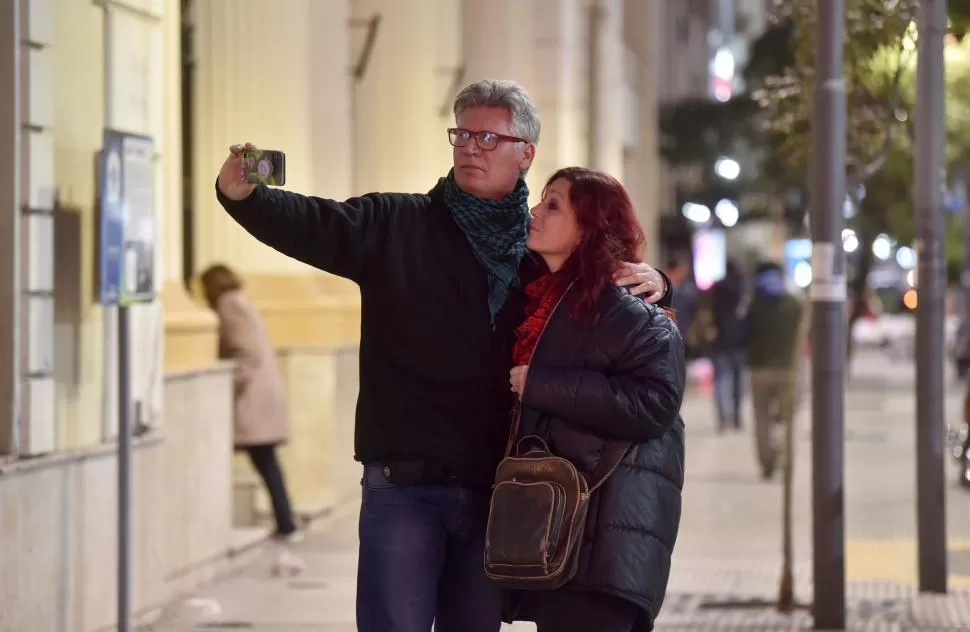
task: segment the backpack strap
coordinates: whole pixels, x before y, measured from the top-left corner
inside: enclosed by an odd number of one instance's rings
[[[632,442],[626,441],[609,441],[606,446],[601,457],[590,476],[588,480],[589,492],[591,493],[600,487],[616,470],[632,446]],[[523,413],[520,401],[516,400],[512,413],[512,423],[504,458],[512,457],[518,443],[517,438],[520,430],[523,426]],[[528,420],[535,424],[535,417]]]
[[[609,441],[601,457],[590,476],[588,481],[590,493],[601,487],[616,470],[632,446],[632,442],[626,441]]]

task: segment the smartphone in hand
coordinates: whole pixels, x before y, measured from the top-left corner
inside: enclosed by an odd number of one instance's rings
[[[255,184],[263,184],[269,186],[283,186],[285,182],[285,152],[273,150],[253,150],[243,153],[246,164],[246,177],[248,182]]]

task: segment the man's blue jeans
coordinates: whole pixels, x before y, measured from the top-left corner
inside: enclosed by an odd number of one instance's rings
[[[369,465],[364,468],[359,529],[360,547],[357,587],[357,624],[359,632],[430,632],[433,623],[436,632],[498,632],[501,626],[503,599],[501,591],[486,578],[484,572],[484,539],[490,491],[448,486],[398,486],[386,481],[380,465]]]
[[[719,350],[714,352],[713,357],[715,401],[717,410],[719,429],[729,425],[740,429],[742,406],[745,388],[744,379],[746,359],[744,351],[738,350]]]

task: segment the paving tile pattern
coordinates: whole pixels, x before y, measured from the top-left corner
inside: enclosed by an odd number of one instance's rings
[[[848,629],[881,632],[970,630],[970,493],[957,487],[955,467],[948,462],[947,523],[953,589],[945,596],[920,595],[915,593],[915,410],[913,366],[866,352],[856,358],[846,397],[845,472]],[[697,388],[687,396],[682,413],[687,425],[687,477],[682,524],[667,598],[657,628],[658,632],[722,630],[767,632],[812,629],[811,611],[806,608],[784,616],[765,604],[776,596],[780,565],[780,483],[759,480],[750,425],[742,432],[717,433],[709,394]],[[257,632],[353,632],[356,564],[356,514],[352,506],[317,528],[296,550],[308,569],[298,578],[275,578],[270,570],[279,551],[268,545],[264,555],[243,573],[205,589],[198,596],[218,605],[217,612],[204,613],[173,607],[166,620],[152,627],[155,632],[188,632],[246,630]],[[811,601],[811,420],[806,399],[797,421],[793,510],[796,596],[803,603]],[[960,412],[961,390],[951,383],[946,396],[946,413],[954,419]],[[529,632],[534,626],[517,624],[504,632]]]

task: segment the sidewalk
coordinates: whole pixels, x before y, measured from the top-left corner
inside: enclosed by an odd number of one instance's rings
[[[947,506],[951,580],[949,596],[915,595],[915,404],[911,384],[912,369],[860,358],[846,400],[846,446],[845,450],[846,548],[850,629],[897,631],[970,629],[970,493],[957,487],[954,465],[947,463]],[[723,604],[775,598],[780,562],[780,482],[761,483],[754,460],[751,430],[720,435],[714,431],[712,404],[707,394],[692,391],[682,410],[688,428],[687,479],[682,523],[667,600],[656,630],[778,630],[809,629],[812,623],[807,610],[785,617],[765,608],[719,608]],[[296,578],[275,578],[270,571],[278,551],[268,544],[259,560],[244,571],[198,593],[199,602],[172,606],[168,620],[153,627],[154,632],[187,632],[199,630],[251,630],[257,632],[349,632],[354,630],[354,589],[356,566],[356,506],[350,505],[318,524],[296,551],[308,568]],[[811,542],[810,419],[806,406],[798,421],[794,506],[796,594],[801,603],[811,599]],[[950,391],[946,408],[956,414],[960,406],[960,393]],[[520,623],[506,632],[534,630],[533,626]]]

